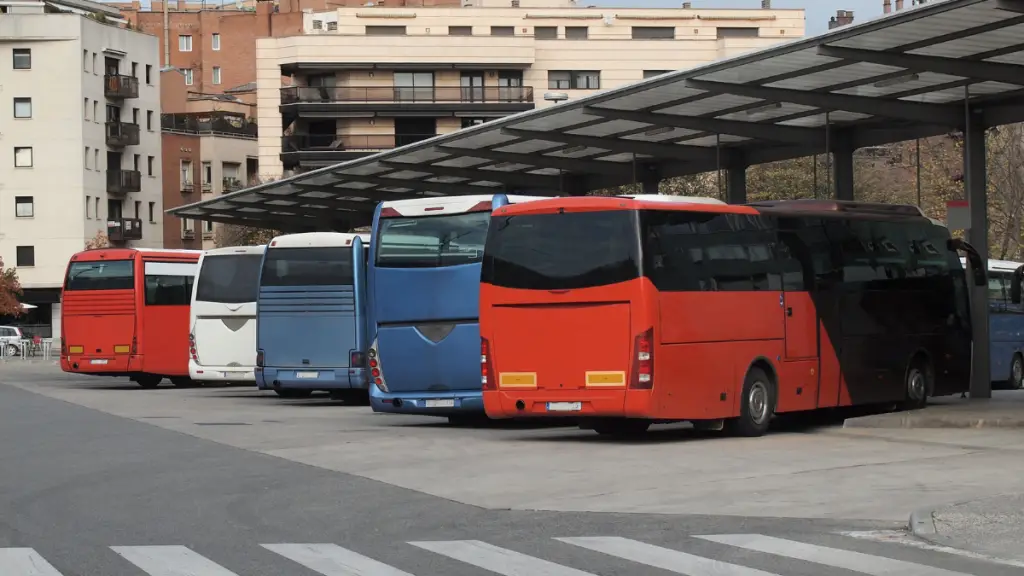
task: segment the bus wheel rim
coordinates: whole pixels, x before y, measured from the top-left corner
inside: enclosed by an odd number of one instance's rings
[[[1024,377],[1024,363],[1022,361],[1020,356],[1015,356],[1012,366],[1012,375],[1014,383],[1020,383]]]
[[[748,410],[752,421],[757,424],[761,424],[767,418],[768,397],[768,393],[766,384],[760,381],[756,381],[752,384],[748,398]]]
[[[911,398],[915,400],[919,400],[923,398],[925,393],[926,383],[924,374],[919,368],[912,368],[908,376],[908,393]]]

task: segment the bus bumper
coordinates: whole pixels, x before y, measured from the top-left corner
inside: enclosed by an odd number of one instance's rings
[[[365,368],[320,368],[304,370],[298,370],[287,368],[262,367],[256,369],[254,378],[260,390],[272,390],[279,389],[325,391],[340,390],[366,390],[368,381]]]
[[[189,375],[192,380],[197,381],[224,382],[255,382],[254,367],[234,366],[207,366],[199,365],[190,359],[189,362]]]
[[[375,385],[369,387],[370,404],[374,412],[444,416],[456,414],[483,414],[484,408],[481,391],[430,392],[384,393]]]
[[[85,355],[70,355],[61,357],[60,361],[62,370],[69,373],[93,374],[98,375],[126,375],[130,372],[136,371],[142,364],[142,356],[130,355],[90,356]]]
[[[499,391],[486,391],[482,395],[486,413],[489,418],[496,419],[542,417],[566,417],[570,418],[583,416],[647,418],[651,417],[652,407],[651,392],[647,390],[632,391],[622,390],[574,390],[565,392],[528,390],[520,391]]]

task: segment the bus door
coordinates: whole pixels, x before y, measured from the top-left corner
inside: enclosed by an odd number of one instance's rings
[[[823,232],[812,227],[802,226],[800,220],[782,218],[779,227],[780,242],[774,259],[780,266],[782,281],[779,304],[784,309],[785,337],[783,373],[792,386],[786,386],[792,392],[788,398],[780,393],[779,410],[807,410],[819,407],[821,402],[821,366],[819,355],[820,316],[815,298],[815,268],[814,249],[821,246],[825,239]]]
[[[194,279],[198,268],[198,262],[144,260],[142,286],[144,291],[142,311],[138,319],[140,329],[140,350],[144,355],[145,371],[154,374],[175,375],[188,374],[188,358],[189,310]]]

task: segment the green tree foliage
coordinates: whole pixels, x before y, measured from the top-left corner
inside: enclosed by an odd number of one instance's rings
[[[20,284],[15,268],[5,268],[3,261],[0,258],[0,317],[5,316],[20,316],[23,312],[19,298],[22,294],[22,290]]]

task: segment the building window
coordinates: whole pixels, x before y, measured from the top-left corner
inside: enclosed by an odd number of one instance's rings
[[[138,125],[140,122],[140,109],[138,108],[133,108],[132,111],[132,123]]]
[[[13,51],[13,68],[17,70],[30,70],[32,66],[31,57],[31,50],[27,48],[15,48]]]
[[[138,70],[138,63],[136,62],[131,62],[131,77],[136,78],[139,76],[137,74]]]
[[[154,176],[154,164],[155,158],[152,156],[147,156],[147,170],[148,176]]]
[[[212,34],[211,44],[212,50],[217,51],[221,50],[221,37],[219,33]]]
[[[98,100],[94,100],[93,103],[93,121],[95,122],[99,122],[98,107]]]
[[[152,131],[153,129],[153,124],[154,112],[150,110],[146,112],[146,126],[147,130]]]
[[[141,219],[141,206],[142,202],[140,201],[135,201],[134,204],[134,217],[137,219]]]
[[[212,185],[212,162],[202,162],[202,183],[205,189],[206,188]]]
[[[14,163],[15,167],[33,167],[33,151],[32,147],[14,147]]]
[[[152,65],[147,64],[146,66],[145,64],[145,80],[146,84],[152,84],[151,79],[152,69]]]
[[[659,39],[675,39],[675,27],[669,27],[631,26],[632,35],[632,39],[646,40]]]
[[[184,75],[185,81],[185,85],[189,86],[193,85],[193,69],[183,69],[182,71]]]
[[[192,52],[192,35],[179,35],[179,52]]]
[[[85,121],[89,121],[90,120],[89,103],[89,99],[85,97],[83,107],[83,116]]]
[[[473,31],[472,26],[449,26],[448,31],[449,36],[472,36]]]
[[[192,182],[193,182],[192,165],[191,160],[180,160],[180,167],[181,177],[180,175],[181,189],[184,192],[191,192]]]
[[[91,218],[92,197],[87,195],[85,199],[85,217],[90,220]]]
[[[94,149],[94,169],[97,170],[101,170],[100,159],[100,151],[97,147],[97,149]]]
[[[203,229],[205,233],[212,233],[213,231],[213,222],[211,221],[204,221],[203,224]]]
[[[148,205],[148,218],[150,222],[155,222],[155,207],[156,203],[151,201]]]
[[[534,28],[534,35],[535,39],[558,39],[558,28],[555,26],[539,26]]]
[[[100,199],[101,198],[98,197],[94,198],[94,215],[98,220],[101,216],[100,211]]]
[[[491,36],[514,36],[514,26],[491,26],[490,31]]]
[[[34,201],[32,196],[15,196],[16,210],[15,215],[19,218],[30,218],[34,216]]]
[[[32,103],[31,98],[17,97],[14,100],[14,118],[32,118]]]
[[[721,39],[726,38],[755,38],[759,37],[759,29],[755,27],[718,27],[716,31],[717,38]]]
[[[88,50],[83,50],[83,61],[82,59],[83,72],[89,72],[88,61],[88,54],[89,54]]]
[[[651,78],[662,75],[673,71],[669,70],[643,70],[643,79]]]
[[[584,40],[588,39],[588,27],[565,26],[565,38],[571,40]]]
[[[365,35],[386,36],[393,36],[406,35],[406,26],[365,26]]]
[[[141,156],[138,154],[133,154],[133,169],[134,171],[138,171],[140,170],[140,166]]]
[[[600,89],[600,71],[548,71],[548,88],[561,90],[576,89],[584,89],[589,90]]]
[[[84,158],[84,166],[86,170],[90,169],[90,154],[91,148],[89,147],[85,147]]]
[[[215,86],[221,84],[221,68],[216,66],[212,68],[212,82]]]
[[[34,246],[16,246],[16,267],[32,267],[35,265],[34,250]]]
[[[92,64],[91,69],[92,73],[96,76],[98,68],[97,63],[97,55],[94,51],[91,55]]]

